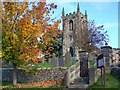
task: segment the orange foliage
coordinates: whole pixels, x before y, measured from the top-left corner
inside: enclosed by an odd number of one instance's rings
[[[51,80],[46,80],[38,82],[30,82],[22,84],[18,84],[14,87],[18,88],[27,87],[27,86],[30,87],[41,86],[45,88],[52,86],[61,85],[62,85],[63,81],[63,79],[58,78],[57,80],[57,84],[55,79]],[[1,87],[0,88],[9,88],[9,86],[3,86]]]
[[[3,57],[8,60],[12,59],[11,58],[11,57],[16,60],[24,60],[25,62],[29,62],[27,61],[31,60],[34,62],[37,62],[37,56],[41,54],[42,53],[41,49],[37,47],[38,42],[36,38],[41,36],[42,33],[44,36],[44,38],[42,37],[44,40],[44,43],[47,44],[53,40],[53,37],[57,37],[58,33],[59,33],[58,28],[58,26],[60,22],[59,20],[53,23],[54,24],[49,24],[48,21],[50,21],[50,14],[49,16],[51,10],[55,9],[55,5],[54,4],[46,6],[46,2],[38,2],[37,5],[33,2],[30,3],[26,2],[4,2],[3,5],[3,15],[2,19],[3,23],[2,22],[3,36]],[[51,33],[51,35],[47,35],[50,33]],[[16,63],[16,61],[12,61],[15,63]],[[31,6],[31,9],[28,7]],[[52,35],[54,36],[51,36]],[[11,48],[13,49],[10,49]]]

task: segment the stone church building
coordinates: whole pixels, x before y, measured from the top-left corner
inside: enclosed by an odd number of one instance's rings
[[[85,14],[83,14],[80,12],[80,8],[78,3],[77,8],[77,12],[70,13],[65,15],[64,9],[63,7],[62,14],[62,21],[63,37],[63,56],[65,56],[65,53],[70,52],[72,58],[73,56],[75,59],[79,59],[78,55],[78,51],[82,49],[84,49],[84,47],[87,43],[86,42],[88,39],[88,33],[87,18],[87,13],[85,10]]]

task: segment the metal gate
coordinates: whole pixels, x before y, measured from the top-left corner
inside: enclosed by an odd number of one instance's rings
[[[88,63],[88,53],[87,55],[84,51],[84,55],[83,53],[81,54],[80,55],[80,77],[88,77],[89,76]]]

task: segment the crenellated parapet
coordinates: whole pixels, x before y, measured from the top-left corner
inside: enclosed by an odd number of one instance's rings
[[[77,13],[79,12],[71,12],[73,13],[69,13],[65,14],[65,12],[63,17],[62,15],[62,19],[67,19],[65,18],[69,19],[74,18],[77,17],[75,18],[79,17],[80,19],[87,20],[87,15],[82,13],[82,12]]]

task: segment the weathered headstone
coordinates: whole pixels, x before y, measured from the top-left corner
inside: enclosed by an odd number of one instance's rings
[[[65,55],[65,65],[70,65],[71,63],[71,57],[70,52],[67,52]]]
[[[59,65],[60,66],[64,66],[64,57],[62,55],[59,59],[58,57]]]
[[[53,57],[51,60],[52,65],[56,67],[59,66],[58,58],[54,56]]]

